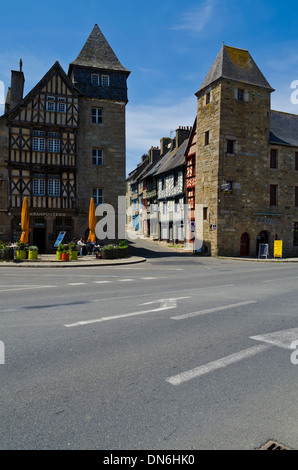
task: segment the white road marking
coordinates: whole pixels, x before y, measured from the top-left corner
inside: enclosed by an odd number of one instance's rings
[[[294,277],[296,276],[291,276],[293,277],[286,277],[277,279],[267,280],[262,281],[263,283],[278,282],[286,280],[298,279],[298,276]]]
[[[101,284],[111,283],[111,281],[94,281],[94,283]]]
[[[63,325],[68,328],[73,327],[103,322],[113,320],[125,318],[152,313],[159,312],[171,309],[175,309],[177,306],[177,302],[173,299],[163,299],[159,301],[161,302],[161,304],[159,308],[130,313],[105,317],[98,319],[89,320],[76,322],[77,323],[68,324]]]
[[[248,301],[244,302],[239,303],[216,307],[199,311],[181,315],[173,317],[171,317],[171,319],[176,320],[182,320],[198,316],[217,312],[234,308],[238,307],[253,304],[258,302],[255,301]]]
[[[275,332],[263,335],[256,336],[250,337],[250,338],[254,340],[263,342],[268,343],[281,348],[290,350],[294,348],[291,347],[293,341],[298,340],[298,328],[293,328],[293,329],[278,331],[280,332]]]
[[[57,286],[27,286],[25,287],[21,287],[11,288],[9,287],[4,290],[0,290],[0,292],[8,292],[24,290],[32,290],[46,288],[57,288]]]
[[[141,306],[155,304],[155,303],[164,302],[164,299],[161,299],[153,301],[140,304]],[[188,299],[192,297],[190,296],[186,297],[181,297],[169,299],[166,300],[178,301],[176,300]]]
[[[75,286],[86,285],[86,283],[68,283],[69,286]]]
[[[167,294],[172,295],[172,294],[176,294],[179,292],[183,293],[184,292],[193,292],[198,293],[203,290],[206,292],[206,290],[213,289],[217,289],[229,287],[233,287],[235,285],[231,284],[230,285],[214,286],[200,287],[185,289],[178,290],[172,291],[168,291],[162,292],[163,295]],[[117,300],[118,301],[124,299],[129,299],[133,298],[134,299],[138,297],[149,297],[159,295],[161,295],[161,293],[155,292],[156,293],[151,293],[137,294],[128,296],[114,297],[103,298],[90,300],[92,302],[113,301]]]
[[[133,279],[120,279],[119,282],[132,282],[135,280]]]
[[[207,374],[215,370],[223,368],[253,356],[265,350],[270,348],[272,346],[266,345],[260,345],[239,352],[221,359],[199,367],[193,369],[177,375],[167,378],[166,381],[171,384],[177,386],[183,383]]]
[[[153,280],[160,279],[162,278],[154,277],[143,277],[140,279],[145,280]]]
[[[19,311],[15,309],[4,309],[6,310],[1,310],[0,313],[15,312]]]

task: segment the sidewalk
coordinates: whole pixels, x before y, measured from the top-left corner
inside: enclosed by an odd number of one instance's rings
[[[37,260],[9,261],[4,261],[0,262],[0,266],[6,267],[41,268],[58,268],[89,267],[93,267],[127,265],[145,262],[147,260],[141,257],[131,256],[127,258],[116,259],[112,260],[107,260],[97,259],[95,256],[91,255],[80,257],[75,261],[58,261],[56,258],[56,254],[40,254]]]

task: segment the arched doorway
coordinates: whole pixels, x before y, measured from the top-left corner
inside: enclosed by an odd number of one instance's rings
[[[242,234],[240,244],[240,256],[246,257],[244,256],[249,256],[249,236],[246,232]]]
[[[266,231],[262,231],[258,234],[257,239],[256,252],[256,256],[260,255],[259,254],[259,246],[262,244],[269,244],[269,233]]]

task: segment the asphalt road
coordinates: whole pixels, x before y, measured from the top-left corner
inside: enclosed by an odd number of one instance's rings
[[[298,263],[265,263],[194,257],[177,253],[141,240],[132,247],[134,254],[147,257],[147,263],[121,267],[49,269],[37,268],[0,267],[0,363],[3,349],[5,354],[0,365],[0,449],[80,449],[149,450],[256,449],[272,439],[298,450],[298,410],[297,403],[298,367],[293,342],[298,339],[298,314],[297,307]]]

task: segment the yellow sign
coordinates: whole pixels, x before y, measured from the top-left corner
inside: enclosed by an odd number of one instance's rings
[[[275,240],[274,243],[274,257],[278,258],[282,258],[282,253],[283,241],[279,240]]]

